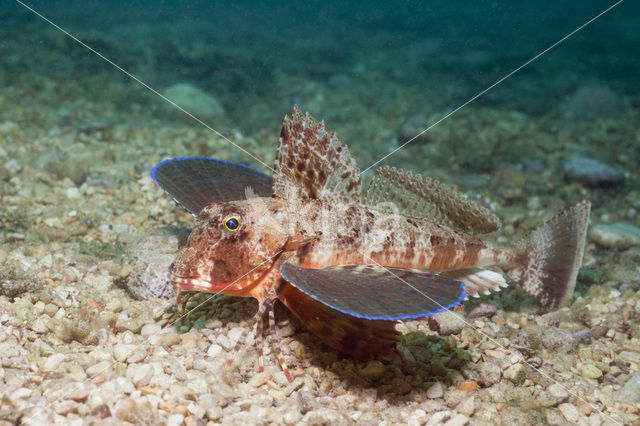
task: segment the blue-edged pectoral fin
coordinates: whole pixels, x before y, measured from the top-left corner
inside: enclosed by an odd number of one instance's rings
[[[462,282],[433,272],[408,268],[390,267],[382,267],[375,265],[347,265],[335,266],[319,269],[304,268],[290,263],[284,263],[281,268],[281,274],[286,281],[312,298],[336,310],[355,317],[374,320],[398,320],[430,316],[460,304],[467,295]]]
[[[272,177],[249,166],[222,160],[200,157],[180,158],[167,160],[156,165],[151,171],[151,176],[157,184],[177,201],[181,205],[195,216],[206,206],[213,202],[223,202],[241,200],[246,198],[245,191],[248,186],[258,197],[270,197],[272,193]]]

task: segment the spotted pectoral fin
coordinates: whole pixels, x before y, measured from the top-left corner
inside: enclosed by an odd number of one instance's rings
[[[433,179],[391,167],[384,166],[376,170],[364,196],[364,203],[372,207],[389,210],[389,206],[398,209],[400,213],[417,218],[422,218],[464,231],[468,233],[479,234],[493,232],[500,228],[500,221],[498,217],[487,209],[469,200],[462,195],[448,188],[444,185]]]
[[[508,286],[508,285],[503,275],[494,271],[486,269],[471,268],[454,271],[449,271],[443,274],[449,277],[463,282],[465,291],[467,292],[469,297],[478,297],[481,295],[486,295],[492,292],[498,291]]]
[[[246,199],[246,188],[251,188],[255,195],[262,197],[270,197],[272,190],[272,177],[249,166],[222,160],[198,157],[165,160],[157,165],[151,170],[151,176],[155,182],[189,212],[196,216],[204,207],[213,202],[223,202]]]
[[[458,280],[444,276],[434,272],[407,268],[389,267],[382,267],[374,265],[346,265],[317,269],[305,268],[288,263],[284,263],[280,270],[284,279],[312,298],[336,310],[354,317],[375,320],[397,320],[430,316],[434,314],[459,305],[466,296],[463,283]]]
[[[279,141],[274,168],[273,196],[285,199],[292,197],[351,203],[359,203],[361,199],[361,182],[359,170],[346,145],[339,141],[333,132],[326,132],[323,122],[316,122],[308,113],[304,115],[296,105],[291,116],[285,117]]]

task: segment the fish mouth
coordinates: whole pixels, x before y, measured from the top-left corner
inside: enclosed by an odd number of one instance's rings
[[[210,293],[224,292],[226,290],[237,290],[237,286],[233,283],[230,284],[216,283],[196,277],[185,277],[171,274],[171,282],[176,289],[186,291],[194,291]]]

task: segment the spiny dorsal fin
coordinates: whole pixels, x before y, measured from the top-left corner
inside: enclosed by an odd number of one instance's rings
[[[311,199],[332,200],[350,203],[361,201],[361,183],[359,170],[354,159],[347,148],[333,133],[325,131],[324,123],[315,121],[308,113],[304,115],[296,105],[292,115],[285,117],[279,141],[274,168],[273,196],[281,198],[286,198],[293,195],[303,199]]]
[[[500,228],[500,219],[485,208],[465,198],[460,194],[450,189],[433,179],[394,168],[383,166],[377,170],[364,196],[364,203],[372,207],[385,209],[384,204],[393,203],[401,214],[426,219],[473,234],[480,234],[493,232]]]

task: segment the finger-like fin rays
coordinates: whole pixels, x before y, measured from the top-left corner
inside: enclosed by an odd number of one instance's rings
[[[255,336],[258,356],[258,369],[260,373],[264,372],[264,340],[263,338],[265,325],[264,322],[265,314],[268,310],[268,322],[267,326],[270,330],[271,336],[267,338],[267,341],[275,351],[278,361],[288,381],[292,382],[292,377],[285,360],[285,352],[283,349],[282,342],[279,336],[278,329],[275,320],[275,314],[274,310],[275,300],[269,299],[260,304],[257,312],[250,321],[239,337],[234,347],[232,357],[227,360],[226,365],[227,369],[233,366],[235,355],[241,351],[249,329],[253,328]]]

